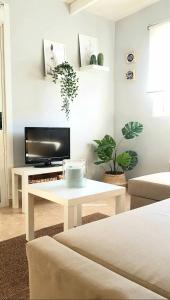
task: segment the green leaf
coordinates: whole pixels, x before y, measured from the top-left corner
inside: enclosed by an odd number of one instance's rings
[[[107,161],[112,160],[112,148],[108,148],[106,149],[98,149],[96,152],[100,160],[102,160],[106,162]]]
[[[139,136],[139,135],[143,130],[143,125],[141,123],[137,122],[130,122],[126,124],[122,130],[122,133],[125,139],[132,139]]]
[[[114,139],[109,135],[105,135],[105,136],[102,141],[102,144],[105,145],[112,146],[114,149],[116,147],[116,143]]]
[[[101,141],[99,140],[94,140],[95,143],[99,145],[100,145]]]
[[[99,165],[105,163],[105,161],[99,161],[95,162],[95,165]]]
[[[130,164],[128,166],[124,167],[123,168],[124,171],[129,171],[131,170],[137,165],[138,161],[138,156],[136,152],[134,151],[129,150],[129,151],[124,152],[127,153],[130,155],[131,159]]]
[[[118,155],[116,160],[119,166],[123,168],[127,167],[126,168],[130,165],[131,159],[131,157],[129,153],[125,152],[122,153]]]
[[[116,145],[116,143],[112,137],[106,134],[102,140],[95,140],[98,146],[96,150],[94,151],[96,152],[98,157],[100,161],[100,163],[98,164],[104,163],[108,163],[106,162],[112,161],[113,150],[115,149]]]

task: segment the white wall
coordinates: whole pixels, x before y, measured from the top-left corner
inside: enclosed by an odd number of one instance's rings
[[[156,23],[170,18],[170,0],[162,0],[157,3],[139,12],[116,23],[115,58],[115,74],[116,78],[115,87],[115,125],[116,137],[120,138],[120,131],[124,124],[129,121],[134,120],[142,122],[144,126],[144,132],[136,141],[132,141],[124,144],[123,149],[131,148],[137,151],[139,155],[139,165],[131,172],[127,175],[130,177],[161,171],[168,170],[168,162],[170,155],[170,118],[153,118],[152,115],[153,103],[147,93],[147,85],[149,38],[149,32],[146,27],[150,24]],[[137,62],[135,66],[136,70],[136,81],[130,82],[125,80],[124,77],[125,72],[128,67],[125,62],[125,54],[130,49],[135,50],[137,55]]]
[[[24,164],[24,126],[71,126],[71,146],[72,158],[86,158],[90,167],[90,176],[97,178],[99,169],[93,165],[94,156],[93,150],[89,144],[96,138],[101,138],[105,133],[113,134],[113,63],[114,41],[114,24],[99,17],[85,13],[74,16],[69,16],[68,7],[62,1],[56,0],[7,0],[10,5],[12,57],[13,110],[14,128],[14,158],[16,167]],[[43,39],[47,39],[66,44],[67,50],[67,59],[78,71],[79,63],[78,38],[79,33],[98,37],[101,51],[105,54],[105,63],[110,66],[110,73],[89,73],[77,72],[80,79],[80,86],[79,95],[72,107],[70,121],[67,123],[64,113],[60,111],[61,101],[59,87],[44,79],[43,74]]]

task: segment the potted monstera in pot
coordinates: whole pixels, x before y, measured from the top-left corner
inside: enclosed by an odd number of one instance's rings
[[[96,151],[99,160],[94,163],[97,165],[102,165],[107,166],[107,170],[105,171],[104,178],[104,182],[109,183],[120,185],[125,185],[126,181],[125,172],[133,169],[137,165],[138,161],[138,156],[136,152],[131,150],[128,150],[120,153],[119,148],[124,139],[129,140],[138,137],[143,130],[143,125],[138,122],[128,122],[122,129],[122,138],[120,141],[116,142],[110,135],[106,135],[102,140],[93,140],[97,145]]]

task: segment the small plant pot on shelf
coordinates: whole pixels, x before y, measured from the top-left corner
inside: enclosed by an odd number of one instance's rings
[[[103,181],[106,183],[113,184],[126,187],[127,183],[126,178],[124,173],[117,174],[115,175],[106,173],[105,172]]]

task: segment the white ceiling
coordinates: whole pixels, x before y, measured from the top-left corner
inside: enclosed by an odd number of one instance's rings
[[[87,8],[86,11],[106,18],[112,20],[116,21],[121,19],[138,11],[156,2],[161,1],[159,0],[98,0],[98,1]],[[65,0],[65,2],[70,3],[76,2],[78,0]]]

